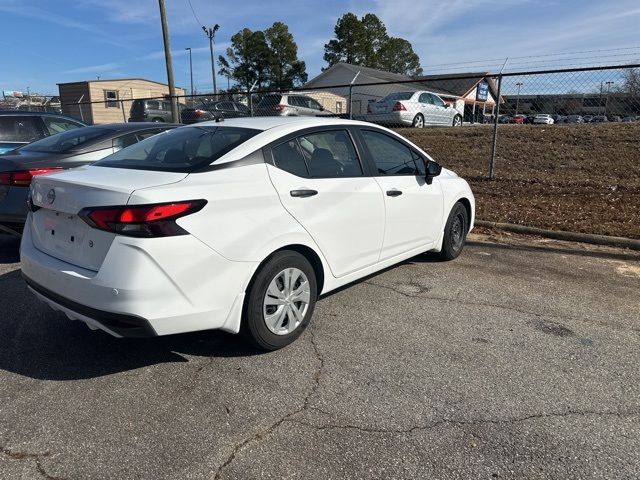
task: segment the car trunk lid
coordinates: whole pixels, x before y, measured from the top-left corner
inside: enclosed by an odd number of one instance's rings
[[[65,262],[93,271],[98,271],[116,235],[112,233],[92,228],[77,215],[81,209],[91,207],[126,205],[131,195],[135,190],[178,182],[188,175],[184,173],[97,167],[83,167],[62,173],[33,178],[31,192],[32,212],[29,225],[34,245],[40,251]]]

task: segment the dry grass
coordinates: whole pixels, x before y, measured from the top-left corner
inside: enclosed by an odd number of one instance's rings
[[[498,143],[494,181],[487,180],[493,128],[486,126],[428,129],[397,129],[401,134],[420,146],[444,166],[455,171],[469,181],[476,196],[478,218],[491,221],[513,223],[552,229],[640,238],[640,124],[614,124],[538,126],[528,125],[500,125],[498,133]]]

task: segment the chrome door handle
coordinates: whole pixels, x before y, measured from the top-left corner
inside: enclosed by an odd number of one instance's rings
[[[296,190],[291,190],[289,194],[293,197],[303,198],[317,195],[318,191],[310,189],[300,189]]]

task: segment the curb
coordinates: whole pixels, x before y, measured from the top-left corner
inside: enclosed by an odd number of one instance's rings
[[[577,242],[614,247],[626,248],[634,250],[640,250],[640,240],[632,239],[624,237],[620,237],[592,234],[573,232],[550,230],[533,227],[524,226],[516,224],[503,223],[475,220],[475,226],[498,229],[518,233],[542,236],[548,238],[560,240]]]

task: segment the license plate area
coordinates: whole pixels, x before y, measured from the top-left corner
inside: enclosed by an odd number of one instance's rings
[[[66,257],[70,257],[76,256],[78,251],[82,249],[84,238],[86,234],[87,226],[77,215],[49,210],[44,210],[40,217],[42,222],[41,229],[43,244],[50,250]]]

